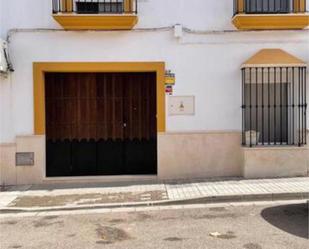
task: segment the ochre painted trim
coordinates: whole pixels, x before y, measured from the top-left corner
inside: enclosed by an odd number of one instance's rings
[[[133,1],[131,0],[124,0],[124,10],[126,13],[131,12],[132,12],[133,8]]]
[[[299,1],[294,1],[294,7],[295,13],[300,12],[305,12],[306,10],[306,5],[305,1],[307,0],[297,0]]]
[[[290,66],[302,67],[306,66],[306,63],[300,59],[293,55],[281,49],[272,49],[266,48],[268,49],[264,49],[260,50],[251,57],[245,62],[243,63],[242,67],[253,67],[253,65],[258,66],[273,65],[277,66],[281,65]]]
[[[309,26],[309,12],[304,14],[273,14],[275,15],[269,14],[238,14],[233,17],[232,21],[236,28],[242,30],[273,30],[277,29],[281,30],[290,29],[303,29]]]
[[[157,132],[165,132],[166,128],[165,121],[166,117],[165,116],[165,63],[163,62],[87,62],[41,62],[33,63],[34,93],[34,135],[45,135],[45,79],[44,74],[47,72],[119,72],[156,72],[157,76]]]
[[[243,13],[244,11],[244,0],[238,0],[237,2],[238,6],[237,7],[238,13]]]
[[[61,10],[65,12],[72,12],[73,10],[73,1],[71,0],[61,0]]]
[[[138,16],[134,14],[95,14],[91,15],[77,14],[63,14],[54,14],[53,17],[64,29],[69,30],[129,30],[133,28],[137,24],[138,20]]]

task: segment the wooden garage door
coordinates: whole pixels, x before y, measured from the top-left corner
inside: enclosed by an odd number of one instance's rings
[[[45,77],[46,121],[47,176],[76,176],[99,175],[148,174],[156,174],[157,168],[156,86],[156,73],[47,73]]]

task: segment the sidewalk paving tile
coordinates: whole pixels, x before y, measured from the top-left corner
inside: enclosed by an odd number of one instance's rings
[[[301,177],[299,178],[262,179],[244,180],[246,179],[219,180],[205,180],[185,182],[178,181],[176,182],[152,184],[135,183],[117,186],[107,185],[101,186],[89,185],[85,187],[79,186],[75,188],[66,187],[57,189],[57,186],[51,186],[47,188],[41,187],[35,187],[32,189],[29,185],[12,188],[6,192],[0,192],[0,207],[6,207],[11,202],[18,197],[41,196],[48,196],[52,197],[64,195],[87,195],[91,194],[112,195],[122,194],[123,195],[135,193],[140,195],[141,201],[153,201],[149,192],[162,192],[161,199],[175,201],[180,200],[206,198],[210,200],[214,198],[218,200],[224,198],[236,198],[236,197],[249,199],[253,198],[278,196],[275,198],[284,198],[285,194],[287,198],[294,195],[299,197],[303,197],[309,193],[309,177]]]

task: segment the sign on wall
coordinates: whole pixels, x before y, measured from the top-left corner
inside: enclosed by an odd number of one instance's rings
[[[168,95],[172,95],[173,93],[173,86],[169,85],[166,85],[165,89],[165,93]]]
[[[175,84],[175,74],[173,73],[169,70],[168,69],[165,73],[165,91],[167,95],[172,95],[173,93],[173,87]]]
[[[169,98],[169,102],[168,106],[169,110],[169,114],[170,116],[177,115],[194,115],[195,113],[195,97],[193,96],[170,96]]]
[[[168,70],[167,72],[166,70],[165,79],[165,84],[168,85],[175,85],[176,77],[175,79],[175,75],[173,72],[172,74],[170,70]]]

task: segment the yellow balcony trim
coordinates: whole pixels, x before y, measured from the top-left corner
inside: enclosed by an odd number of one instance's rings
[[[309,13],[302,13],[304,14],[296,13],[290,14],[238,14],[233,17],[232,21],[235,27],[240,30],[275,30],[296,29],[303,29],[309,26]]]
[[[133,28],[137,24],[138,20],[137,15],[131,14],[94,14],[90,15],[80,14],[54,14],[53,17],[64,29],[71,30],[129,30]]]

